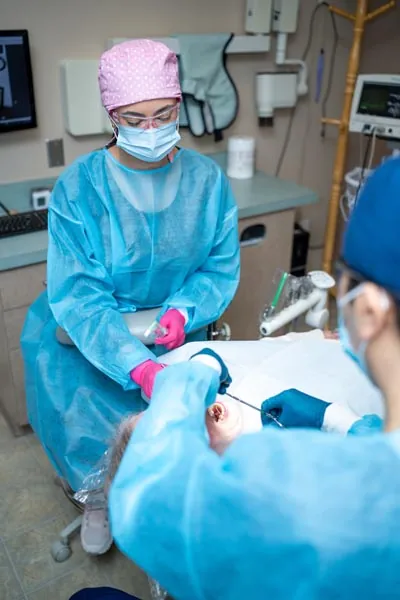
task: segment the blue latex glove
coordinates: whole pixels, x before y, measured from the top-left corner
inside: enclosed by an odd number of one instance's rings
[[[274,425],[274,423],[264,412],[268,412],[278,419],[284,427],[289,428],[300,427],[321,429],[324,419],[325,411],[331,403],[326,402],[306,394],[296,389],[289,389],[263,402],[261,407],[263,411],[261,415],[263,425]]]
[[[228,369],[226,365],[220,356],[212,350],[208,348],[204,348],[204,349],[197,353],[192,356],[191,359],[198,356],[208,356],[216,360],[219,364],[221,368],[220,381],[220,385],[218,391],[219,394],[225,394],[227,390],[232,382],[232,379],[229,373]]]

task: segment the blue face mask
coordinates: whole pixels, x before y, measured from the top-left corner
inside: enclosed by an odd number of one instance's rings
[[[135,128],[127,126],[118,126],[117,140],[116,145],[127,153],[140,160],[151,163],[158,162],[167,156],[174,148],[181,138],[177,128],[177,121],[174,121],[158,128],[145,129]]]
[[[344,351],[357,365],[364,374],[372,381],[372,378],[367,365],[365,354],[366,354],[367,342],[361,342],[357,351],[354,350],[352,346],[351,341],[345,322],[343,314],[343,308],[361,294],[364,286],[361,284],[343,296],[338,302],[338,331],[341,344]]]
[[[340,342],[344,351],[357,365],[366,376],[371,379],[365,356],[366,346],[366,342],[361,343],[359,347],[357,353],[353,350],[349,334],[344,322],[343,314],[341,312],[339,315],[338,330]]]

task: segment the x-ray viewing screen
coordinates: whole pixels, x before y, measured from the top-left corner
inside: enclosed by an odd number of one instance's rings
[[[36,127],[36,117],[31,66],[28,33],[25,29],[20,31],[0,31],[0,132],[28,129]]]

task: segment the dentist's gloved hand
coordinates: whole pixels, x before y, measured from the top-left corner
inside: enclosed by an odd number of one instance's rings
[[[261,413],[262,421],[263,425],[273,424],[273,421],[264,413],[268,412],[278,419],[284,427],[289,428],[299,427],[320,429],[323,423],[325,412],[330,404],[295,389],[289,389],[263,402],[261,408],[265,412]]]
[[[192,356],[190,360],[194,360],[202,363],[209,366],[215,370],[219,373],[220,381],[220,386],[218,392],[220,394],[225,394],[227,390],[232,382],[232,379],[229,373],[228,369],[226,365],[220,356],[209,348],[204,348],[204,349]]]
[[[139,365],[131,371],[130,376],[133,381],[142,389],[146,397],[150,399],[152,395],[155,379],[158,373],[166,367],[166,365],[160,364],[155,362],[151,360],[147,360]]]
[[[185,318],[181,312],[176,309],[169,309],[159,320],[160,325],[167,330],[167,334],[157,337],[155,341],[156,345],[164,345],[169,351],[182,346],[185,340],[185,333],[184,328],[186,323]]]
[[[297,428],[295,427],[322,429],[325,431],[347,434],[352,427],[360,418],[352,411],[346,407],[337,404],[329,403],[308,395],[296,389],[289,389],[263,402],[261,407],[263,411],[270,413],[280,421],[285,428]],[[274,424],[272,420],[265,414],[261,412],[262,424],[267,425]]]

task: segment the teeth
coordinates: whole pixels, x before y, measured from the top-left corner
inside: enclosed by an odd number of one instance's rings
[[[219,422],[223,420],[226,412],[226,410],[223,404],[219,403],[214,403],[213,405],[208,408],[208,414],[216,421],[214,422]]]

